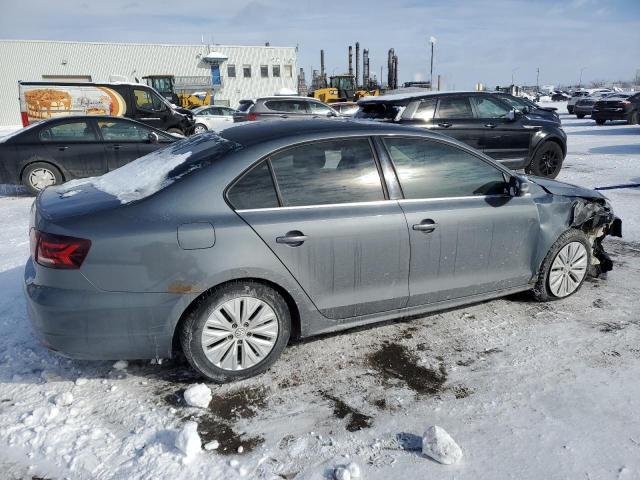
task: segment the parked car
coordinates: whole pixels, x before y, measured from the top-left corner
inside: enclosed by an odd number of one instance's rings
[[[486,92],[440,92],[423,94],[388,95],[377,97],[366,97],[358,101],[360,108],[355,118],[369,119],[418,126],[443,133],[466,143],[472,147],[483,151],[509,168],[524,169],[527,173],[554,178],[559,174],[566,152],[566,135],[557,122],[539,118],[533,118],[515,111],[510,105],[493,94]]]
[[[517,97],[504,92],[494,91],[491,93],[504,101],[520,113],[525,114],[531,119],[539,118],[547,120],[555,123],[561,126],[561,121],[558,114],[556,113],[557,109],[555,108],[545,108],[541,107],[532,101],[522,97]]]
[[[560,91],[556,91],[551,94],[551,100],[555,102],[558,101],[566,101],[570,99],[572,97],[566,92]]]
[[[358,110],[358,106],[356,102],[336,102],[329,105],[341,115],[339,116],[348,117],[353,117]]]
[[[595,102],[592,109],[591,118],[595,120],[596,124],[602,125],[608,120],[626,120],[628,124],[636,124],[640,123],[640,93],[616,93],[608,96]]]
[[[593,107],[598,100],[605,98],[611,94],[611,92],[597,92],[592,94],[577,101],[574,107],[574,112],[577,118],[581,119],[588,115],[591,115]]]
[[[573,114],[575,105],[578,101],[589,96],[589,92],[585,90],[579,90],[573,92],[570,99],[568,100],[567,105],[567,110],[569,114]]]
[[[31,211],[31,256],[25,267],[24,286],[29,316],[43,345],[68,356],[86,359],[170,358],[178,345],[195,370],[216,383],[254,376],[274,364],[292,336],[305,337],[398,317],[406,317],[529,290],[540,300],[558,300],[577,292],[587,275],[613,268],[601,242],[606,235],[620,235],[621,225],[606,199],[596,191],[541,178],[519,176],[478,151],[445,136],[422,129],[344,119],[251,123],[187,138],[96,179],[43,190]]]
[[[127,118],[139,121],[152,127],[172,133],[187,136],[193,133],[194,124],[193,113],[189,110],[172,105],[154,89],[146,85],[135,83],[106,83],[36,82],[19,82],[19,94],[22,122],[25,127],[34,122],[70,115],[107,115]]]
[[[234,113],[233,118],[234,122],[240,122],[258,120],[293,119],[308,118],[336,117],[339,116],[338,112],[329,106],[318,100],[309,97],[291,96],[274,96],[260,98],[253,100],[241,100],[238,110]]]
[[[58,185],[72,179],[100,175],[120,167],[143,155],[161,148],[179,138],[136,121],[125,118],[105,116],[66,116],[52,119],[33,124],[0,139],[0,183],[11,184],[23,184],[31,194],[36,194],[48,186]]]
[[[230,107],[213,105],[214,106],[203,106],[195,108],[193,111],[195,118],[195,122],[194,133],[201,133],[208,130],[218,131],[229,126],[233,123],[233,115],[236,110]]]

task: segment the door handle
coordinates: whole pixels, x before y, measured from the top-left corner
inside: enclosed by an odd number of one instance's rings
[[[64,151],[68,149],[70,147],[66,146],[59,146],[58,149],[60,151]]]
[[[444,123],[438,123],[438,126],[445,128],[448,128],[452,126],[452,124],[447,122],[442,122]]]
[[[299,231],[290,231],[284,236],[280,236],[276,238],[276,243],[289,245],[293,247],[302,245],[309,237],[305,235]]]
[[[287,115],[280,115],[280,118],[289,118],[289,116]]]
[[[496,126],[496,124],[488,123],[490,124],[485,124],[485,127],[491,128],[495,128]]]
[[[414,224],[412,227],[413,230],[428,233],[432,232],[437,228],[438,224],[434,221],[430,219],[424,219],[426,220],[422,220],[419,224]]]
[[[115,145],[111,145],[108,147],[114,150],[119,150],[121,147],[122,146],[117,144]]]

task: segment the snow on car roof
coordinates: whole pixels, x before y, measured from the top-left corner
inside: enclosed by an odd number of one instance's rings
[[[384,102],[400,102],[420,98],[426,98],[426,97],[444,94],[474,93],[486,93],[488,92],[466,91],[430,91],[420,92],[412,91],[405,93],[397,93],[378,96],[370,96],[364,97],[358,100],[358,104]]]

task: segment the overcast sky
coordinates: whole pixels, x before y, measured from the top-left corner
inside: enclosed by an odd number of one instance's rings
[[[383,65],[385,79],[387,50],[393,47],[399,58],[399,82],[429,79],[429,36],[436,37],[434,76],[441,73],[446,89],[468,89],[481,81],[490,87],[511,84],[512,74],[518,84],[536,84],[536,68],[540,67],[540,84],[576,84],[584,67],[583,81],[631,79],[640,71],[640,0],[509,1],[505,0],[379,1],[247,1],[243,0],[149,1],[115,0],[101,1],[1,0],[0,37],[7,39],[30,39],[198,44],[203,39],[210,44],[259,45],[269,41],[272,45],[299,46],[298,64],[310,79],[310,67],[319,68],[319,49],[325,48],[328,75],[347,71],[347,47],[359,40],[361,48],[369,48],[371,71],[379,76]]]

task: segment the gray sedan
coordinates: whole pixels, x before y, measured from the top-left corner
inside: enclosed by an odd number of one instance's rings
[[[403,316],[415,315],[530,290],[538,300],[558,300],[577,292],[586,277],[613,268],[601,242],[606,235],[620,235],[621,223],[600,193],[547,179],[519,176],[466,145],[444,136],[409,127],[347,120],[291,120],[251,123],[184,139],[105,175],[45,189],[32,208],[31,230],[32,254],[25,268],[24,282],[29,314],[38,335],[46,346],[68,356],[86,359],[168,358],[181,349],[195,370],[216,383],[250,377],[267,369],[279,357],[291,337],[305,337]]]

